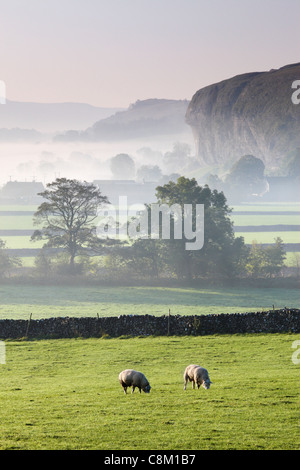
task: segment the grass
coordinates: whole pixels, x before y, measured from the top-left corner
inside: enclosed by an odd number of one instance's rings
[[[271,204],[263,203],[261,204],[246,204],[234,206],[231,216],[235,226],[242,226],[277,225],[300,225],[300,216],[288,214],[292,211],[300,211],[300,203],[279,203]],[[280,237],[284,243],[300,243],[300,233],[296,231],[276,231],[272,232],[237,232],[235,236],[243,236],[246,244],[251,244],[253,240],[257,241],[259,243],[274,243],[275,237]],[[234,214],[238,211],[249,212],[254,211],[261,212],[255,215],[249,214],[250,215],[244,214],[245,215]],[[281,212],[286,210],[287,214],[283,215],[276,214],[276,212]],[[275,212],[272,215],[263,213],[265,212]]]
[[[259,243],[274,243],[274,239],[278,237],[282,238],[283,243],[300,243],[300,232],[293,231],[289,232],[281,231],[276,232],[239,232],[235,235],[243,237],[246,244],[251,244],[253,240]]]
[[[245,204],[233,206],[233,210],[231,217],[235,226],[264,225],[300,225],[300,216],[287,214],[292,211],[300,211],[300,205],[298,202],[280,203]],[[273,243],[275,237],[279,236],[283,239],[284,243],[300,243],[299,232],[237,232],[235,236],[244,236],[245,242],[251,244],[253,240],[263,243]],[[34,230],[32,216],[12,215],[0,215],[0,230]],[[43,242],[32,243],[29,236],[24,236],[20,234],[19,236],[0,236],[7,244],[7,248],[12,249],[38,249],[43,246]],[[14,211],[18,212],[29,211],[35,211],[37,206],[15,205],[0,205],[0,211]],[[262,214],[252,215],[235,215],[236,211],[250,212],[251,211],[258,211]],[[274,211],[274,215],[266,215],[263,211]],[[279,211],[285,211],[288,213],[284,215],[275,214]],[[30,264],[23,258],[25,260],[24,265],[29,266]]]
[[[6,244],[7,249],[35,249],[42,248],[45,243],[44,241],[38,241],[32,242],[30,236],[1,236],[0,238],[7,243]]]
[[[35,265],[35,257],[31,257],[33,256],[29,257],[22,257],[21,259],[23,268],[24,267],[34,267]]]
[[[230,205],[231,208],[233,208],[233,214],[235,210],[236,211],[244,211],[242,212],[249,211],[272,211],[276,212],[289,211],[300,211],[300,202],[278,202],[274,203],[270,202],[269,203],[263,202],[265,203],[245,203],[238,205]]]
[[[31,216],[0,216],[0,230],[34,230],[35,228],[33,224],[33,220]]]
[[[285,265],[287,266],[291,266],[296,267],[297,263],[297,259],[299,260],[298,262],[300,265],[300,252],[288,252],[286,255]],[[300,266],[299,267],[300,269]]]
[[[240,236],[244,237],[245,243],[250,244],[255,240],[260,243],[274,243],[274,239],[277,237],[280,237],[284,243],[300,243],[300,233],[295,231],[288,232],[280,231],[276,232],[237,232],[235,236]],[[45,242],[43,241],[32,242],[29,236],[0,236],[1,239],[6,242],[7,248],[12,249],[36,249],[41,248]]]
[[[190,337],[159,337],[104,339],[80,339],[6,342],[6,364],[1,365],[0,414],[1,427],[0,450],[26,450],[39,449],[62,450],[88,449],[121,450],[195,450],[240,449],[244,450],[281,449],[299,450],[299,367],[292,362],[292,344],[300,335],[279,334],[267,335],[249,335]],[[118,381],[118,373],[128,367],[143,371],[152,385],[151,394],[124,394]],[[183,371],[188,363],[199,363],[208,369],[213,384],[209,390],[192,390],[191,384],[183,391]]]
[[[300,216],[296,215],[289,215],[288,212],[300,210],[300,203],[264,203],[262,204],[246,204],[233,206],[233,210],[231,217],[235,226],[251,226],[268,225],[300,225]],[[299,232],[289,232],[279,231],[277,232],[237,232],[235,236],[243,236],[246,244],[251,244],[254,240],[260,243],[274,243],[274,239],[278,236],[282,239],[284,243],[300,243],[300,237]],[[2,215],[0,218],[0,230],[34,230],[32,216],[12,215]],[[42,248],[44,242],[31,242],[29,236],[20,235],[18,236],[0,236],[7,244],[7,248],[12,249],[37,249]],[[1,205],[0,211],[34,211],[38,208],[34,206],[18,205],[20,206]],[[34,266],[34,257],[21,257],[23,267],[30,267]],[[295,266],[295,260],[292,253],[288,251],[286,263],[287,266]],[[258,211],[262,214],[252,215],[236,215],[235,211],[242,211],[246,212],[253,211]],[[263,211],[275,211],[273,215],[265,215]],[[288,214],[282,215],[275,214],[278,211],[287,211]]]
[[[274,304],[276,308],[291,307],[299,308],[299,289],[273,288],[193,288],[144,287],[130,286],[125,287],[99,286],[61,286],[9,285],[2,284],[0,288],[0,318],[27,319],[31,312],[34,319],[62,316],[110,316],[147,314],[152,315],[166,315],[170,307],[172,315],[194,315],[253,311],[265,309],[270,310]]]
[[[230,216],[234,223],[234,226],[246,226],[275,225],[300,225],[300,216],[290,215],[266,215],[263,213],[259,215],[234,215],[234,213]]]
[[[6,341],[6,364],[0,364],[1,381],[0,396],[0,450],[54,449],[155,450],[240,449],[244,450],[281,449],[300,450],[299,421],[299,366],[292,363],[293,342],[300,339],[300,335],[284,334],[231,335],[233,336],[120,338],[13,341]],[[61,316],[101,316],[140,314],[162,315],[171,310],[172,315],[242,312],[284,307],[299,307],[299,289],[172,288],[141,287],[0,285],[0,318],[28,318],[31,312],[34,319]],[[150,381],[152,389],[149,395],[135,393],[125,396],[118,382],[118,373],[127,366],[143,371]],[[199,363],[208,369],[213,383],[210,390],[192,390],[191,385],[184,393],[182,377],[185,366],[190,363]],[[32,249],[38,246],[29,242],[29,237],[5,237],[9,248],[24,248],[25,238]],[[241,206],[238,210],[270,210],[270,204]],[[299,204],[277,204],[272,210],[299,210]],[[4,228],[31,228],[29,218],[16,226]],[[282,223],[291,216],[280,216],[277,223]],[[263,216],[263,225],[270,221],[272,216]],[[276,235],[269,231],[268,236],[271,243]],[[284,241],[284,235],[290,232],[280,232]],[[23,205],[22,210],[32,210]],[[253,223],[248,216],[248,226]]]

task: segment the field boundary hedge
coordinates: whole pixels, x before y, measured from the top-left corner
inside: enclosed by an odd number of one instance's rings
[[[6,319],[0,320],[0,339],[34,338],[62,338],[85,337],[105,337],[165,335],[192,335],[233,334],[256,333],[280,333],[287,332],[300,333],[300,309],[292,309],[271,310],[264,312],[257,312],[222,314],[184,316],[174,315],[153,316],[149,315],[123,315],[116,317],[57,317],[35,320],[18,320]]]

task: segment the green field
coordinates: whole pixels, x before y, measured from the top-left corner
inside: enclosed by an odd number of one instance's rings
[[[0,216],[0,230],[34,230],[33,220],[31,216],[25,216],[17,215],[15,216]]]
[[[16,211],[20,212],[21,211],[29,211],[33,212],[36,211],[37,207],[37,205],[25,205],[21,204],[15,205],[5,205],[1,204],[0,207],[0,212],[4,211],[5,212]]]
[[[254,241],[261,243],[274,243],[275,238],[280,237],[283,241],[283,243],[300,243],[300,231],[289,231],[288,226],[293,225],[300,225],[300,214],[290,214],[293,212],[299,212],[300,208],[300,203],[284,203],[268,204],[264,203],[262,204],[246,204],[234,206],[231,214],[231,218],[234,223],[234,227],[240,227],[240,231],[236,231],[236,236],[240,236],[244,237],[245,243],[250,244]],[[242,227],[252,226],[255,227],[266,226],[275,225],[287,226],[287,229],[282,231],[277,229],[270,231],[243,231]],[[245,214],[239,214],[239,212],[243,212]],[[252,214],[251,212],[256,212],[256,214]],[[281,212],[287,212],[284,214]]]
[[[300,334],[281,334],[221,335],[192,337],[82,338],[49,340],[5,341],[6,364],[0,363],[1,382],[0,393],[0,450],[66,449],[143,450],[196,450],[239,449],[244,450],[283,449],[300,450],[299,409],[299,365],[292,362],[293,342],[300,339]],[[257,311],[288,307],[300,308],[299,289],[259,288],[213,288],[113,286],[10,285],[3,282],[0,286],[0,319],[28,319],[31,313],[33,319],[65,316],[72,316],[167,315],[170,309],[172,315],[200,315]],[[125,396],[118,381],[118,373],[125,368],[134,368],[145,373],[152,387],[150,395],[136,393]],[[198,363],[208,369],[213,384],[209,390],[192,390],[191,384],[183,391],[183,369],[190,363]],[[254,225],[299,224],[299,217],[292,215],[236,215],[232,215],[236,225]],[[31,216],[7,216],[0,216],[0,229],[32,229]],[[235,206],[236,211],[266,211],[299,210],[299,204]],[[39,244],[30,243],[29,237],[0,236],[7,242],[8,248],[39,248]],[[251,243],[253,239],[271,244],[278,234],[271,232],[257,232],[254,239],[251,232],[238,232],[237,236],[244,234],[246,243]],[[1,206],[0,211],[35,210],[26,206]],[[296,237],[291,243],[299,243],[299,232],[278,232],[285,242],[284,235]],[[26,258],[26,266],[33,265],[34,258]],[[292,253],[287,254],[290,263]]]
[[[245,204],[233,206],[232,209],[231,218],[235,227],[239,227],[240,231],[236,232],[236,236],[243,236],[247,244],[251,244],[254,239],[259,243],[274,243],[274,239],[279,236],[285,243],[300,243],[300,231],[288,231],[288,226],[293,225],[300,225],[300,215],[292,212],[300,212],[300,203],[269,203]],[[36,206],[16,205],[0,205],[0,230],[20,230],[20,235],[2,233],[1,237],[7,244],[7,248],[12,249],[38,249],[43,246],[43,242],[38,242],[32,243],[28,234],[22,234],[21,230],[34,230],[32,215],[22,215],[23,211],[34,212],[37,208]],[[253,231],[254,232],[243,231],[242,227],[255,226],[259,227],[263,225],[282,225],[287,227],[287,231],[280,231],[276,230],[267,232]],[[34,264],[23,258],[25,266],[31,266]],[[32,259],[32,253],[28,254]],[[15,211],[15,215],[11,214]]]
[[[298,202],[275,202],[277,203],[270,202],[268,203],[265,202],[261,203],[242,203],[244,204],[229,206],[233,207],[234,211],[263,211],[272,211],[276,212],[285,211],[300,211],[300,203]]]
[[[32,242],[30,239],[30,236],[1,236],[0,238],[7,243],[6,244],[6,245],[8,249],[35,249],[42,248],[45,242],[43,241]]]
[[[163,337],[100,339],[80,339],[6,342],[6,364],[1,364],[0,415],[1,426],[0,450],[86,450],[90,449],[119,450],[205,450],[230,449],[253,450],[300,450],[299,422],[299,366],[292,362],[293,342],[300,339],[300,335],[279,334],[190,337]],[[150,382],[152,389],[150,394],[129,393],[125,395],[118,381],[118,373],[127,367],[143,371]],[[210,390],[193,390],[190,383],[183,391],[183,371],[189,363],[198,363],[208,369],[212,383]]]
[[[1,284],[0,289],[0,319],[9,318],[27,319],[31,313],[34,319],[63,316],[96,316],[143,315],[167,315],[170,308],[172,315],[201,315],[266,310],[272,309],[273,304],[276,308],[292,307],[299,308],[300,298],[298,289],[262,288],[193,288],[143,287],[131,286],[123,287],[101,286],[61,286],[7,285]]]
[[[276,232],[240,232],[235,235],[244,237],[245,244],[250,244],[254,241],[260,243],[274,243],[274,239],[278,237],[282,239],[283,243],[300,243],[300,233],[295,231],[288,232],[286,231],[280,231]]]
[[[288,266],[294,266],[294,268],[297,264],[297,262],[300,270],[300,252],[289,252],[286,254],[285,265]]]
[[[300,225],[300,215],[264,215],[263,213],[258,215],[235,215],[234,212],[231,216],[235,226],[249,226],[270,225]]]

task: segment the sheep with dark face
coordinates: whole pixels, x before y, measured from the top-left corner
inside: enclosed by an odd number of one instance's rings
[[[146,394],[150,392],[151,387],[149,383],[144,374],[141,373],[132,369],[126,369],[119,374],[119,381],[124,390],[124,393],[127,394],[127,388],[132,386],[132,392],[130,393],[133,393],[135,388],[138,387],[140,394],[142,389]]]
[[[192,365],[187,366],[184,373],[184,390],[186,390],[186,386],[188,381],[192,382],[193,389],[195,389],[195,382],[197,385],[197,389],[199,389],[201,385],[206,389],[209,389],[212,382],[210,380],[208,373],[208,371],[202,367],[198,366],[200,365],[190,364]]]

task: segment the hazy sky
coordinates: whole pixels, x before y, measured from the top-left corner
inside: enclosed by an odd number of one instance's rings
[[[126,107],[138,99],[157,98],[190,99],[199,88],[244,72],[267,70],[300,61],[299,37],[300,0],[0,0],[0,79],[6,83],[7,98],[12,100],[42,102],[84,102],[99,106]]]

